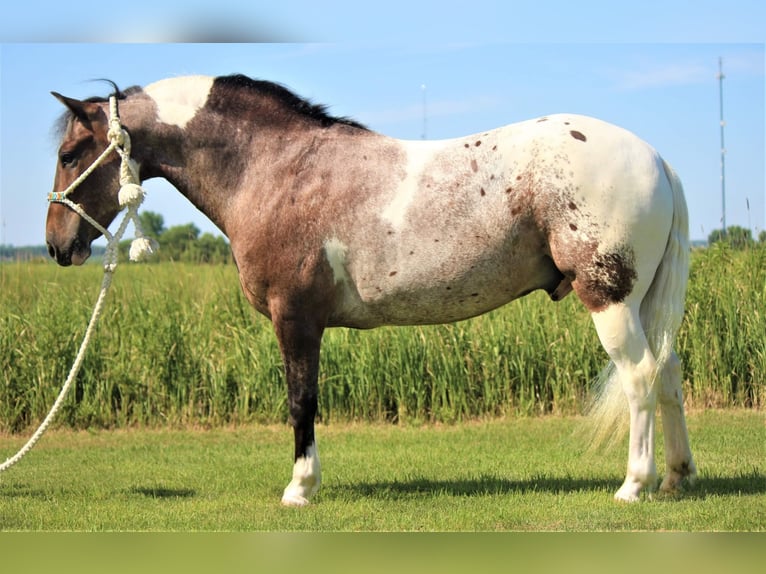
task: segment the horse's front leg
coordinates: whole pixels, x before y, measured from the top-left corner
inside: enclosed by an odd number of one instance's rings
[[[287,506],[305,506],[319,488],[321,479],[320,464],[314,432],[314,421],[317,410],[319,357],[323,328],[321,324],[305,318],[284,317],[273,320],[284,363],[288,391],[289,413],[289,421],[294,430],[295,448],[292,479],[284,491],[281,503]]]

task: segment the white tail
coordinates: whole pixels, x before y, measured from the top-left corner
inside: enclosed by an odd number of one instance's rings
[[[650,287],[641,304],[640,315],[643,328],[657,363],[657,373],[662,372],[664,366],[673,351],[673,345],[683,317],[689,268],[690,246],[688,228],[688,212],[681,181],[671,167],[663,160],[664,171],[672,189],[673,203],[673,218],[665,250]],[[611,361],[598,376],[594,397],[588,411],[593,426],[592,447],[607,444],[612,445],[623,437],[628,427],[628,405],[616,375],[615,365]]]

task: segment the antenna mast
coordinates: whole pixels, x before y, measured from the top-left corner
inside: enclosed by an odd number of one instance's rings
[[[720,149],[721,158],[720,162],[721,168],[721,190],[722,212],[722,233],[725,238],[727,232],[726,217],[725,184],[725,157],[726,151],[724,143],[724,130],[725,124],[724,115],[723,92],[723,80],[725,76],[722,69],[722,58],[719,56],[719,70],[717,77],[719,84],[720,128],[720,141],[721,151]]]

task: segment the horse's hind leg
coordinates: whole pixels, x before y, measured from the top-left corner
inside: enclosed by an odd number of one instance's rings
[[[294,430],[295,448],[293,472],[291,481],[285,489],[281,502],[287,506],[304,506],[319,489],[321,478],[320,462],[314,434],[314,419],[317,411],[319,355],[323,328],[308,321],[274,317],[274,324],[283,359],[288,389],[289,413],[289,421]]]
[[[682,378],[680,361],[674,351],[666,363],[661,376],[661,383],[659,394],[664,436],[666,467],[666,475],[660,488],[664,492],[673,492],[677,490],[681,482],[685,479],[692,483],[696,478],[696,467],[692,458],[685,419],[681,384]]]
[[[641,489],[653,490],[657,480],[654,452],[656,389],[653,383],[656,373],[656,361],[651,351],[640,321],[638,304],[615,303],[602,310],[593,312],[592,317],[601,342],[615,365],[617,376],[628,401],[630,417],[629,449],[626,479],[615,495],[615,499],[630,502],[638,500]]]

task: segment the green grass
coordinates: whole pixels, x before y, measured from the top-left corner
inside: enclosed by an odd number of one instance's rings
[[[234,266],[138,265],[125,262],[119,266],[103,315],[78,378],[56,423],[71,428],[123,428],[284,422],[288,416],[280,356],[270,323],[253,311],[242,296]],[[320,417],[323,422],[382,421],[410,424],[463,421],[486,417],[581,413],[588,397],[589,384],[606,362],[588,313],[573,295],[554,305],[540,292],[475,319],[450,325],[361,331],[330,329],[324,339],[320,377]],[[691,408],[763,407],[766,403],[766,244],[738,252],[719,244],[693,254],[686,320],[679,335],[678,350],[684,363],[685,395]],[[61,269],[52,264],[0,264],[0,432],[26,432],[45,416],[68,373],[96,299],[102,272],[98,265]]]
[[[47,435],[30,455],[0,477],[0,529],[8,531],[453,531],[602,531],[607,530],[766,531],[766,427],[763,415],[751,410],[694,412],[689,418],[692,445],[701,475],[698,483],[678,498],[656,497],[631,506],[611,501],[624,473],[625,446],[591,455],[580,446],[583,418],[550,416],[443,425],[332,424],[319,426],[318,435],[324,484],[313,505],[303,509],[282,508],[278,502],[291,470],[292,433],[283,425],[254,425],[206,430],[55,431]],[[11,454],[23,442],[19,437],[0,437],[0,452]],[[662,441],[658,435],[661,473]]]

